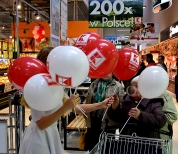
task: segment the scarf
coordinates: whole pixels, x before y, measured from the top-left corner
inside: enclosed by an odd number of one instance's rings
[[[96,93],[95,92],[94,99],[98,102],[100,102],[104,100],[105,98],[105,92],[107,85],[109,85],[112,81],[114,79],[112,79],[108,81],[103,81],[103,80],[100,82],[99,82]]]

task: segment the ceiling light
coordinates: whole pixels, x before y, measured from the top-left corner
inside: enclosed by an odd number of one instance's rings
[[[143,6],[143,9],[147,8],[145,7],[147,6]]]
[[[20,9],[21,9],[21,3],[18,3],[17,8]]]
[[[6,26],[2,26],[2,29],[6,28],[4,27]]]
[[[12,38],[12,36],[9,36],[9,38]]]
[[[40,15],[37,13],[36,12],[35,16],[37,20],[40,19]]]

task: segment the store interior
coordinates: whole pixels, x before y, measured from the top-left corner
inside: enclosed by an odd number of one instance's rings
[[[89,28],[88,23],[89,18],[88,11],[88,3],[83,0],[68,0],[67,3],[66,21],[67,27],[61,19],[59,25],[61,32],[59,35],[60,41],[60,46],[74,46],[79,36],[87,32],[95,33],[99,35],[104,39],[108,40],[116,46],[118,52],[124,48],[127,47],[134,49],[138,54],[140,58],[140,62],[144,62],[147,66],[146,57],[145,59],[146,54],[151,53],[155,62],[158,63],[158,56],[164,56],[166,65],[168,70],[169,82],[167,89],[170,93],[178,111],[178,104],[176,98],[178,95],[175,91],[175,77],[178,73],[177,69],[178,63],[178,16],[176,15],[178,6],[178,0],[172,0],[173,5],[167,10],[157,13],[153,13],[152,2],[151,0],[143,0],[143,22],[146,27],[148,23],[154,23],[156,32],[159,33],[157,37],[153,39],[132,37],[132,28],[123,28],[119,27],[109,28]],[[9,112],[9,107],[8,96],[11,95],[15,96],[17,90],[8,79],[8,68],[13,61],[20,57],[31,57],[36,58],[36,57],[42,48],[51,46],[51,28],[50,5],[50,1],[46,0],[25,0],[21,1],[15,0],[0,0],[0,116],[0,120],[4,118],[8,120],[8,124],[9,126],[9,119],[2,116]],[[75,128],[74,131],[68,130],[64,127],[62,119],[58,120],[59,126],[59,132],[61,137],[64,154],[71,153],[82,154],[89,153],[86,151],[78,150],[78,141],[81,133],[82,132]],[[92,81],[89,79],[77,87],[77,91],[83,103],[87,92]],[[172,154],[178,154],[178,121],[175,121],[173,128],[174,133],[173,138],[173,150]],[[36,26],[43,27],[43,36],[39,42],[34,32]],[[29,108],[24,110],[25,120],[25,126],[29,125],[30,121],[29,120],[30,112]],[[68,124],[75,119],[75,115],[71,114],[67,114],[66,123]],[[69,143],[68,146],[73,148],[71,149],[65,147],[65,134]],[[65,27],[65,36],[63,36],[63,29],[60,27]],[[13,148],[15,148],[15,138],[13,140]],[[72,88],[72,92],[76,91]],[[15,14],[18,12],[18,16]],[[19,20],[17,25],[17,19]],[[15,135],[15,131],[12,133]]]

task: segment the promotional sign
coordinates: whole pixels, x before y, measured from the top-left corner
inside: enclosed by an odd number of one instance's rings
[[[67,40],[67,35],[68,21],[67,5],[67,0],[61,0],[61,39],[63,40]]]
[[[56,47],[60,45],[60,0],[50,0],[50,6],[51,4],[50,8],[51,12],[50,14],[51,30],[50,29],[51,34],[50,38],[51,44],[52,47]]]
[[[174,23],[170,28],[170,38],[173,37],[178,36],[178,22]]]
[[[135,22],[136,22],[136,25],[140,25],[142,24],[143,10],[143,0],[89,0],[89,27],[92,28],[109,28],[113,27],[122,28],[126,28],[133,27]]]
[[[172,0],[153,0],[153,12],[156,13],[163,11],[169,8],[169,6],[170,8],[172,4]]]
[[[148,47],[156,44],[159,43],[159,27],[158,23],[154,23],[144,22],[142,27],[134,29],[132,29],[132,31],[130,35],[130,43],[134,46],[135,46],[139,45],[141,49],[142,50],[146,49]]]
[[[122,45],[125,41],[125,36],[106,36],[106,40],[107,40],[114,44],[115,45]]]

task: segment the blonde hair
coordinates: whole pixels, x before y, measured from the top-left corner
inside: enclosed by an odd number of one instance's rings
[[[20,101],[20,104],[28,108],[30,108],[26,101],[24,97],[24,95],[22,95],[22,97]]]

